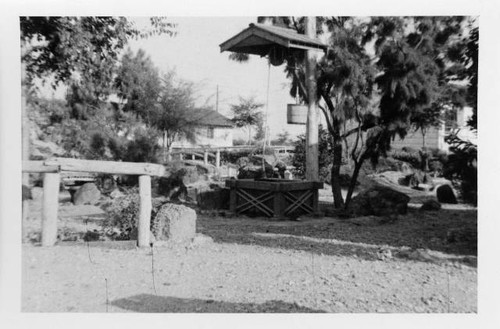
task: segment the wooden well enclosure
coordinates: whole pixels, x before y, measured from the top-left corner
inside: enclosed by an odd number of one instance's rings
[[[319,215],[318,202],[318,189],[323,187],[323,182],[317,182],[293,180],[273,179],[264,179],[260,180],[246,179],[241,179],[237,180],[226,180],[226,186],[230,188],[230,210],[236,214],[245,214],[253,216],[263,216],[278,219],[285,219],[296,218],[302,215]]]

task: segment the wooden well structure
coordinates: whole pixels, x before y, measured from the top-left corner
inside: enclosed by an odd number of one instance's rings
[[[277,219],[297,218],[303,215],[319,215],[318,202],[318,189],[323,188],[323,182],[317,182],[294,180],[272,179],[263,179],[259,180],[247,179],[241,179],[237,180],[226,180],[226,186],[230,188],[230,211],[236,214],[244,214],[267,217]]]
[[[318,215],[318,189],[324,186],[319,180],[318,155],[318,132],[319,116],[316,104],[316,88],[315,75],[316,63],[315,52],[327,52],[327,46],[316,39],[316,19],[312,17],[306,17],[306,34],[300,34],[291,29],[263,24],[251,24],[247,28],[220,45],[221,52],[228,51],[237,53],[258,55],[262,57],[267,56],[272,65],[278,66],[284,63],[287,58],[293,58],[299,53],[305,57],[307,98],[308,102],[307,106],[296,104],[289,104],[287,110],[288,122],[295,124],[306,124],[306,181],[294,181],[266,179],[262,180],[235,180],[227,181],[226,186],[230,187],[230,209],[236,213],[253,213],[279,219],[286,218],[295,218],[301,215]],[[301,114],[300,110],[308,112]]]

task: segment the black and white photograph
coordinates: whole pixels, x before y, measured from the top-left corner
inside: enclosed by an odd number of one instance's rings
[[[14,133],[2,133],[2,210],[6,215],[10,204],[18,210],[2,217],[2,254],[2,268],[18,267],[15,309],[20,317],[37,314],[131,313],[248,315],[266,313],[395,316],[421,315],[419,322],[407,323],[408,327],[445,325],[462,321],[433,323],[431,315],[460,316],[471,323],[499,304],[479,297],[481,292],[499,284],[479,279],[499,267],[477,250],[485,251],[477,212],[481,203],[481,221],[497,221],[483,206],[496,198],[490,188],[498,174],[486,177],[478,191],[478,170],[499,164],[492,154],[496,143],[481,144],[481,151],[491,152],[479,159],[479,128],[497,108],[484,102],[493,91],[486,75],[498,76],[498,63],[482,72],[489,62],[480,61],[485,43],[483,34],[496,33],[484,25],[480,10],[446,11],[397,10],[397,14],[361,11],[354,15],[335,10],[339,4],[323,2],[314,11],[303,9],[277,15],[271,10],[206,15],[170,14],[167,2],[154,15],[83,11],[29,11],[20,6],[8,16],[18,30],[1,31],[12,35],[13,53],[14,70],[2,71],[2,92],[9,81],[9,114],[18,124],[6,123],[2,104],[2,124]],[[14,164],[4,144],[16,150]],[[487,135],[495,138],[494,123]]]

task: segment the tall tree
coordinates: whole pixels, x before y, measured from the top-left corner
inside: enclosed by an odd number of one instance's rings
[[[121,60],[121,64],[118,69],[114,83],[118,91],[118,96],[125,101],[123,108],[124,112],[132,112],[140,118],[144,120],[148,125],[152,125],[153,119],[150,115],[150,109],[155,107],[159,99],[162,83],[160,77],[159,70],[156,68],[151,60],[142,49],[138,50],[135,56],[129,48]]]
[[[162,134],[163,139],[164,161],[166,161],[166,152],[170,153],[173,142],[178,138],[182,137],[194,142],[196,139],[196,133],[194,127],[203,119],[197,113],[199,112],[195,106],[194,92],[192,83],[182,80],[177,80],[173,71],[163,76],[159,99],[156,105],[150,108],[146,115],[151,121],[151,125],[159,130]]]
[[[252,143],[251,142],[252,136],[252,127],[262,126],[263,120],[263,115],[260,109],[265,105],[255,101],[255,97],[244,98],[240,97],[239,99],[239,103],[231,105],[231,110],[234,115],[232,119],[236,126],[240,128],[246,128],[248,132],[248,144]]]

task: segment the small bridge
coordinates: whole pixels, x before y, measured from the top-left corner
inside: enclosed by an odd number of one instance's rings
[[[191,156],[192,161],[196,159],[196,158],[203,159],[204,163],[208,164],[210,158],[214,159],[215,165],[218,169],[220,166],[220,151],[234,151],[255,150],[261,148],[258,146],[246,145],[241,146],[221,147],[207,147],[185,148],[173,148],[169,155],[179,155],[181,161],[187,156]],[[267,149],[273,150],[275,154],[281,154],[290,153],[294,151],[294,146],[278,145],[280,146],[266,146]]]

